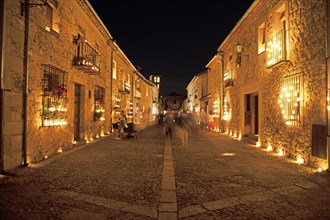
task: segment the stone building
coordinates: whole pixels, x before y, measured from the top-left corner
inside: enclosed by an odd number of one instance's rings
[[[325,5],[330,1],[308,0],[255,0],[254,2],[218,48],[218,53],[206,66],[210,68],[209,81],[215,84],[208,84],[213,101],[220,101],[220,117],[224,120],[223,129],[228,133],[236,136],[255,140],[255,144],[307,164],[327,169],[329,160],[327,154],[327,72],[326,57],[330,54],[326,50],[328,24],[326,15],[329,11]],[[217,87],[215,82],[219,82],[219,76],[221,81]]]
[[[221,55],[217,53],[206,66],[207,70],[208,70],[207,75],[208,73],[208,83],[207,87],[208,87],[209,100],[207,104],[208,104],[208,112],[212,112],[211,116],[212,115],[214,119],[215,127],[215,131],[219,131],[223,130],[223,126],[221,116],[221,105],[223,90],[222,81],[223,83],[222,76],[222,62]]]
[[[187,93],[187,102],[188,109],[191,113],[194,120],[198,123],[201,121],[200,116],[201,112],[208,112],[209,108],[208,107],[208,103],[210,96],[208,92],[208,70],[203,71],[203,72],[196,74],[186,87]]]
[[[70,149],[80,142],[89,142],[111,131],[111,118],[112,109],[121,110],[126,110],[133,120],[137,113],[145,112],[150,121],[153,90],[154,85],[143,77],[117,45],[112,36],[91,6],[87,0],[50,0],[46,1],[36,0],[14,0],[10,1],[0,0],[1,19],[1,62],[0,66],[1,78],[1,93],[0,100],[1,108],[0,121],[1,125],[0,164],[1,171],[10,169],[20,165],[27,165],[32,162],[37,162],[57,153]],[[139,97],[138,92],[143,92],[148,95]]]
[[[185,97],[179,94],[173,92],[163,97],[164,107],[165,105],[165,110],[168,111],[178,112],[183,109],[182,108],[183,101],[185,100]]]

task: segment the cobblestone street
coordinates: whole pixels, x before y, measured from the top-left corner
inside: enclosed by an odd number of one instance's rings
[[[328,173],[316,173],[304,165],[298,165],[283,157],[278,157],[248,144],[229,137],[224,134],[205,131],[190,133],[188,146],[183,147],[176,134],[172,140],[166,140],[161,126],[151,126],[137,134],[138,140],[115,140],[110,135],[97,140],[93,143],[75,148],[52,157],[40,163],[16,170],[7,176],[0,176],[0,219],[63,219],[67,220],[80,219],[194,219],[198,220],[209,219],[329,219],[330,211],[330,177]]]

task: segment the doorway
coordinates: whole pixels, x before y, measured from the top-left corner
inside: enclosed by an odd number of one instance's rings
[[[246,94],[245,97],[245,115],[244,120],[245,132],[246,136],[252,136],[250,137],[257,136],[258,136],[258,127],[259,115],[258,108],[259,104],[258,93],[253,93],[249,94]]]
[[[77,84],[75,84],[74,95],[74,140],[78,141],[79,139],[80,141],[80,132],[81,134],[80,127],[80,123],[81,105],[81,85]]]

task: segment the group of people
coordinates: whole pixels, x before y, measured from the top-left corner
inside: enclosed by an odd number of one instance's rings
[[[164,132],[166,136],[167,139],[172,139],[173,133],[174,132],[178,135],[182,142],[182,146],[188,146],[188,140],[189,128],[186,116],[184,113],[175,116],[171,113],[164,114],[160,113],[158,117],[158,124],[163,126]]]
[[[125,111],[121,111],[118,117],[115,111],[113,111],[112,116],[112,124],[115,136],[116,139],[120,139],[124,138],[124,128],[127,127],[127,118],[124,112]]]

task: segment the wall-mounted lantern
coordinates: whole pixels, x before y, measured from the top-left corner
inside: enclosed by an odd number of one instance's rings
[[[236,67],[239,68],[241,64],[241,54],[243,46],[239,43],[237,43],[235,47],[235,51],[237,52],[236,63]]]

